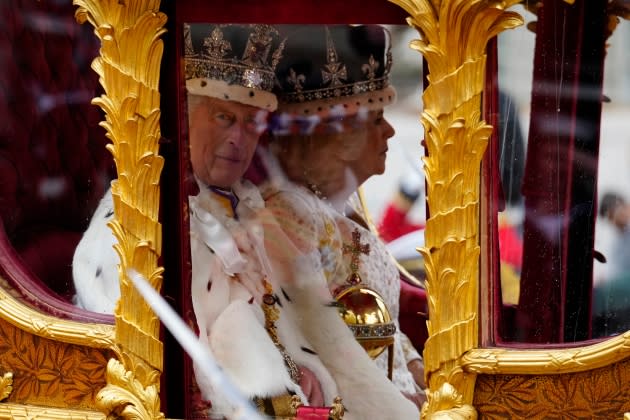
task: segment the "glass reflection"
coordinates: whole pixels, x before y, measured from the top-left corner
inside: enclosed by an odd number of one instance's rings
[[[598,214],[595,231],[595,254],[593,272],[593,337],[604,337],[624,332],[630,329],[630,242],[628,206],[630,199],[630,186],[627,181],[630,176],[630,140],[628,116],[630,112],[630,77],[627,70],[630,65],[630,57],[627,53],[630,46],[630,22],[622,21],[608,41],[604,82],[604,99],[601,128],[600,163],[598,167]]]
[[[593,337],[599,337],[617,334],[630,329],[630,205],[623,196],[615,192],[607,192],[602,196],[599,206],[599,216],[596,234],[596,269],[594,273],[593,312]]]
[[[111,155],[106,151],[104,130],[98,126],[103,114],[89,102],[98,94],[98,79],[89,65],[98,53],[98,40],[87,25],[79,25],[74,18],[74,8],[70,2],[28,2],[6,1],[0,5],[0,19],[3,29],[0,33],[0,111],[3,115],[0,130],[0,213],[2,231],[3,275],[8,287],[14,289],[28,302],[63,317],[74,317],[73,307],[63,305],[70,302],[74,294],[71,271],[73,251],[114,171]]]
[[[421,145],[423,128],[420,123],[422,82],[422,55],[408,47],[410,41],[419,37],[417,31],[409,26],[388,26],[396,42],[392,46],[393,59],[396,64],[392,69],[391,76],[392,84],[397,87],[398,96],[396,102],[387,108],[387,117],[396,131],[389,143],[385,171],[382,175],[370,177],[362,185],[366,206],[380,236],[387,244],[388,249],[401,266],[405,269],[421,284],[425,277],[423,261],[416,248],[424,245],[425,204],[424,200],[425,185],[422,158],[425,148]]]
[[[623,21],[607,41],[606,63],[603,67],[603,39],[597,48],[593,39],[574,45],[568,35],[563,39],[565,50],[549,48],[552,41],[537,40],[534,29],[552,39],[567,29],[542,30],[535,15],[518,6],[528,25],[499,35],[499,95],[498,154],[500,186],[499,201],[505,204],[498,213],[498,253],[500,257],[500,300],[502,318],[498,330],[502,341],[549,343],[576,341],[616,334],[628,329],[628,304],[624,287],[628,284],[628,269],[617,261],[623,261],[625,205],[628,195],[628,121],[629,101],[627,68],[628,24]],[[574,56],[582,56],[582,62],[569,66],[557,64],[555,76],[543,76],[545,66],[562,56],[565,64]],[[534,58],[535,44],[546,56],[546,63]],[[598,85],[597,75],[604,67],[603,87]],[[566,53],[575,47],[576,53]]]
[[[247,36],[239,37],[239,25],[186,24],[184,35],[190,133],[191,179],[197,182],[198,194],[189,198],[192,273],[191,298],[193,320],[199,327],[201,340],[211,348],[223,370],[242,384],[251,383],[255,373],[238,369],[237,358],[250,359],[249,354],[255,349],[260,367],[277,373],[245,390],[261,407],[281,402],[284,390],[291,390],[313,405],[331,405],[336,392],[358,418],[370,415],[357,397],[367,396],[347,381],[358,371],[370,379],[370,400],[380,400],[379,409],[401,417],[418,416],[418,406],[424,399],[420,386],[422,366],[419,352],[399,328],[400,276],[382,241],[346,208],[347,199],[367,178],[384,172],[389,139],[395,132],[387,119],[386,108],[396,96],[388,76],[392,65],[389,49],[393,41],[380,25],[256,25],[240,28]],[[277,82],[271,92],[277,101],[269,117],[269,133],[264,133],[250,171],[244,175],[233,161],[257,142],[260,132],[252,133],[248,142],[241,138],[248,132],[236,111],[205,110],[199,106],[209,100],[261,108],[263,97],[251,71],[252,86],[239,86],[249,78],[232,77],[234,62],[241,70],[269,62]],[[210,400],[216,413],[222,398],[196,370],[202,400]],[[262,308],[262,315],[243,326],[246,316]],[[229,167],[231,178],[218,178],[218,168]],[[280,352],[287,365],[276,365],[273,355]],[[375,357],[388,348],[374,364],[366,350]],[[240,179],[241,175],[255,181],[257,187]],[[294,381],[280,382],[289,371]],[[276,347],[260,350],[271,339]],[[303,374],[293,378],[296,366]],[[352,358],[352,366],[339,360]],[[286,39],[276,47],[275,38]],[[374,289],[379,293],[362,293]]]
[[[395,130],[388,119],[389,106],[394,100],[396,91],[389,80],[392,59],[389,49],[391,44],[389,33],[378,25],[362,27],[352,27],[347,31],[338,27],[326,29],[326,51],[322,48],[324,36],[321,27],[297,30],[287,41],[286,62],[281,61],[276,73],[281,87],[278,112],[280,124],[272,133],[270,148],[290,184],[272,183],[263,194],[268,208],[274,212],[283,228],[298,250],[319,260],[327,287],[340,306],[341,313],[366,311],[350,325],[357,338],[363,343],[369,338],[380,340],[393,339],[393,356],[382,354],[376,358],[377,366],[390,374],[395,385],[406,396],[417,404],[422,397],[417,395],[418,379],[413,376],[413,365],[421,363],[416,349],[398,325],[401,289],[399,273],[384,245],[364,224],[348,216],[345,206],[348,197],[368,179],[386,172],[386,159]],[[320,49],[305,53],[313,40],[319,40]],[[367,304],[364,300],[373,297],[384,304]],[[290,48],[291,40],[298,42],[299,48]],[[388,315],[373,310],[384,307]],[[353,42],[360,37],[365,38],[365,43]],[[341,71],[328,75],[333,68]],[[365,294],[366,289],[377,293]]]

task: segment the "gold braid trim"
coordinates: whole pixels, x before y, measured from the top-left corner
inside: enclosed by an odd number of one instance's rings
[[[273,289],[270,283],[264,277],[263,282],[266,292],[263,297],[263,301],[261,305],[265,318],[265,328],[267,331],[274,344],[281,354],[283,358],[289,374],[292,380],[297,384],[298,384],[301,378],[300,370],[295,362],[290,356],[280,341],[277,332],[277,327],[275,323],[279,318],[279,310],[276,305],[277,299],[273,293]]]

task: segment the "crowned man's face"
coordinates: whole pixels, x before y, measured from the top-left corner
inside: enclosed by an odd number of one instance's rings
[[[242,177],[250,164],[260,135],[265,128],[267,112],[259,108],[230,101],[190,95],[189,99],[190,119],[190,154],[193,171],[198,178],[206,184],[223,188],[229,188]]]

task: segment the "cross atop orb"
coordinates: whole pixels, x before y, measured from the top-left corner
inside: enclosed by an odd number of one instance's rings
[[[352,243],[348,244],[344,242],[342,249],[344,255],[351,254],[351,260],[350,265],[351,273],[348,280],[350,284],[358,284],[361,280],[358,274],[359,264],[359,260],[360,254],[368,255],[370,251],[370,244],[361,244],[361,235],[357,227],[352,233]]]

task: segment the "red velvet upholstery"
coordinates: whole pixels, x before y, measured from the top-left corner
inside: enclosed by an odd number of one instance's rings
[[[426,290],[409,283],[401,278],[400,308],[399,315],[399,324],[402,331],[406,334],[420,354],[423,352],[425,343],[428,337],[428,331],[426,323],[428,319],[428,307]]]
[[[329,414],[331,410],[330,407],[314,407],[302,406],[298,408],[297,413],[296,420],[326,420],[330,418]]]
[[[0,242],[4,256],[1,271],[18,290],[25,290],[34,304],[50,301],[43,306],[61,316],[73,317],[76,310],[67,303],[74,293],[71,272],[72,257],[77,243],[114,172],[112,159],[105,147],[106,142],[104,130],[97,125],[103,117],[98,108],[89,102],[98,94],[98,78],[89,65],[98,52],[98,41],[88,25],[82,26],[75,22],[72,1],[58,2],[5,1],[0,4],[0,57],[4,57],[0,74],[0,201],[0,218],[6,235]],[[47,287],[58,295],[38,298],[28,291],[39,290],[45,294]],[[66,309],[53,310],[55,300]]]

